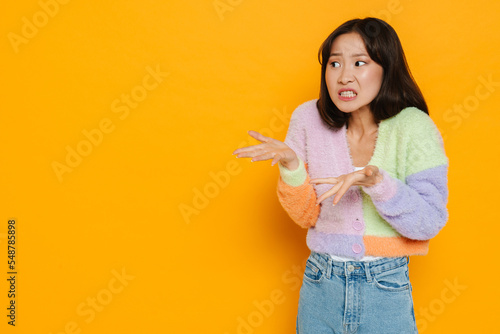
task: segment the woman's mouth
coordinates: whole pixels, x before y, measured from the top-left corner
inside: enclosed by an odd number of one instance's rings
[[[339,95],[340,100],[347,101],[348,101],[352,100],[356,98],[357,94],[354,90],[341,90],[338,95]]]

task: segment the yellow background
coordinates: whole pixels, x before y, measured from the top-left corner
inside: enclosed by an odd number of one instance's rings
[[[240,0],[200,1],[68,1],[55,7],[53,0],[3,2],[0,24],[1,39],[0,188],[1,333],[293,333],[302,267],[308,254],[304,231],[293,223],[280,206],[276,197],[277,167],[235,158],[230,153],[239,146],[257,143],[245,133],[253,129],[284,140],[290,114],[300,103],[318,97],[320,69],[316,56],[320,44],[335,27],[353,17],[377,16],[389,22],[399,34],[412,71],[427,100],[433,120],[441,129],[450,161],[449,182],[449,223],[431,243],[429,256],[412,258],[410,265],[416,316],[421,333],[462,333],[493,332],[496,327],[499,293],[496,260],[498,256],[498,188],[500,72],[499,65],[500,1],[457,1],[453,0],[287,1]],[[15,217],[17,224],[16,327],[7,325],[7,221]],[[58,178],[53,165],[66,165],[68,148],[86,153]],[[84,131],[94,132],[96,145],[89,146]],[[125,98],[135,96],[126,114]],[[156,79],[149,72],[162,72]]]

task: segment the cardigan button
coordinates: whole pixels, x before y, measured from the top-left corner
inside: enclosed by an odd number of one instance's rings
[[[352,202],[354,202],[358,201],[359,197],[358,193],[356,191],[352,191],[350,197]]]
[[[357,220],[353,222],[353,228],[358,231],[361,231],[363,229],[364,225],[361,221]]]
[[[362,252],[362,246],[359,244],[357,243],[352,245],[352,249],[354,253],[358,254]]]

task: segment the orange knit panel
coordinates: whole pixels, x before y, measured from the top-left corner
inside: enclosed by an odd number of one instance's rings
[[[315,204],[317,198],[316,193],[313,187],[310,183],[310,178],[308,173],[306,179],[302,185],[295,187],[286,184],[280,177],[278,183],[278,187],[277,191],[279,200],[285,210],[296,224],[304,228],[308,228],[315,225],[320,212],[320,206]]]
[[[365,255],[376,256],[393,257],[411,255],[423,255],[427,254],[429,245],[429,240],[414,240],[403,237],[387,237],[365,236],[363,238],[366,250]]]

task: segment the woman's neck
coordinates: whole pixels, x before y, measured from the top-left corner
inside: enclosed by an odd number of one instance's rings
[[[347,132],[357,138],[360,138],[366,135],[371,135],[378,131],[378,125],[372,113],[368,108],[363,110],[358,110],[351,113],[349,118],[347,122],[348,127]]]

